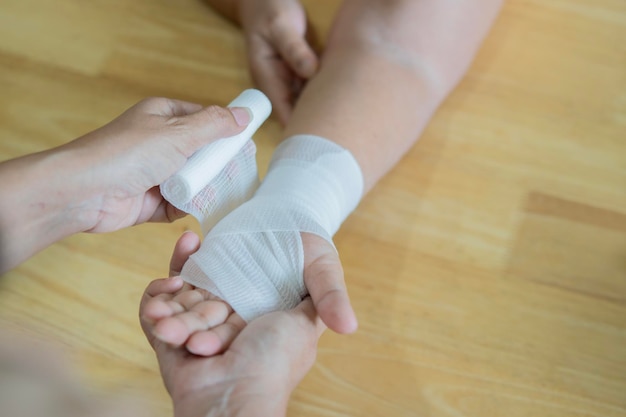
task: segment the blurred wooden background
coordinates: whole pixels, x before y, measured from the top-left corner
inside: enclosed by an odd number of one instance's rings
[[[317,364],[292,397],[290,416],[626,416],[626,2],[622,0],[509,0],[467,77],[436,115],[420,141],[395,170],[378,185],[336,236],[352,298],[360,319],[360,332],[347,338],[328,333],[321,340]],[[225,104],[250,84],[241,33],[197,0],[3,0],[0,4],[0,158],[5,159],[61,144],[102,125],[145,96],[166,96],[204,103]],[[106,235],[76,235],[46,250],[0,279],[0,318],[4,326],[39,333],[64,345],[88,382],[107,394],[130,390],[155,408],[154,416],[172,415],[152,354],[140,330],[136,311],[141,292],[151,279],[165,275],[173,243],[186,228],[197,228],[189,218],[171,225],[146,225]],[[273,119],[257,135],[260,166],[265,166],[280,135],[280,125]],[[306,1],[314,23],[323,33],[330,25],[336,1]]]

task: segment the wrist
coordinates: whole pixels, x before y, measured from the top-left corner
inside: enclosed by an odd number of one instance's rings
[[[79,186],[84,173],[80,166],[81,162],[62,147],[5,162],[0,167],[0,175],[3,179],[0,189],[3,196],[0,206],[0,228],[2,241],[11,243],[3,245],[2,270],[11,268],[47,246],[69,235],[88,229],[91,221],[88,208],[89,198]]]
[[[91,155],[83,155],[78,148],[60,147],[45,152],[38,168],[34,170],[36,178],[47,179],[38,184],[46,189],[47,194],[44,201],[49,202],[48,225],[58,231],[58,236],[56,240],[91,229],[97,222],[100,210],[100,193],[94,182],[89,180],[93,173],[94,162],[90,160]]]

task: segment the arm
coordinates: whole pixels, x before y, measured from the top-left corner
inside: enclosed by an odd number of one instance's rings
[[[458,81],[468,65],[497,10],[498,1],[492,0],[490,9],[478,10],[476,19],[467,24],[457,18],[468,14],[474,3],[468,0],[457,2],[461,9],[451,9],[437,1],[419,1],[348,0],[340,11],[320,71],[308,84],[286,128],[287,148],[279,149],[260,187],[251,199],[228,215],[207,235],[196,257],[190,261],[187,279],[201,287],[213,289],[232,281],[239,283],[236,291],[220,295],[239,312],[255,297],[255,303],[269,309],[292,304],[306,287],[321,318],[328,327],[341,334],[356,331],[357,322],[347,294],[340,261],[331,240],[338,226],[360,200],[363,181],[366,192],[392,167],[417,138],[439,104]],[[169,335],[161,334],[162,341],[175,344],[191,340],[196,330],[172,313],[173,323],[182,330]],[[255,265],[254,280],[246,280],[250,270],[237,269],[221,275],[226,257],[211,257],[215,245],[234,259],[228,265]],[[243,242],[255,249],[249,254],[236,249]],[[290,219],[290,225],[271,223],[265,219]],[[189,341],[188,347],[193,353],[207,354]],[[274,271],[268,259],[283,266],[279,274]],[[275,288],[287,289],[271,297],[265,297]],[[266,242],[274,242],[271,251]],[[302,247],[302,252],[292,249]]]
[[[367,191],[391,168],[417,139],[440,103],[455,86],[467,69],[482,40],[499,10],[501,0],[428,0],[424,1],[402,0],[345,0],[336,19],[317,75],[309,81],[298,102],[286,129],[285,136],[303,133],[314,134],[333,140],[351,151],[361,166]]]
[[[368,190],[389,170],[416,139],[437,107],[462,76],[496,12],[500,2],[481,3],[468,1],[455,2],[456,10],[436,0],[424,1],[348,0],[341,9],[319,72],[306,87],[287,126],[285,135],[312,134],[330,139],[349,149],[361,165]],[[306,330],[301,336],[290,330],[285,335],[280,330],[288,329],[289,322],[279,324],[276,342],[259,354],[255,352],[256,342],[264,343],[263,338],[272,327],[258,328],[270,318],[289,317],[289,312],[272,313],[232,331],[235,314],[230,310],[228,337],[216,337],[220,331],[209,319],[205,324],[189,319],[215,308],[215,299],[205,291],[194,288],[184,288],[179,279],[154,283],[148,290],[142,310],[145,332],[156,350],[164,379],[173,398],[177,415],[183,416],[189,410],[202,410],[205,416],[211,408],[210,399],[228,415],[283,415],[290,392],[309,367],[314,356],[315,330],[313,309]],[[345,334],[355,330],[356,322],[348,300],[339,259],[333,246],[323,240],[311,244],[311,235],[303,232],[304,281],[318,312],[326,325]],[[247,363],[245,354],[237,356],[243,368],[228,369],[229,384],[224,385],[219,378],[203,385],[204,389],[197,391],[184,382],[195,380],[181,374],[201,372],[200,363],[215,366],[237,351],[251,353],[255,360]],[[219,346],[211,352],[199,352],[196,345],[203,343]],[[215,356],[207,358],[193,358],[187,351]],[[475,16],[470,25],[459,21],[457,17]],[[248,378],[238,381],[236,370],[244,369]],[[198,361],[187,367],[178,357]],[[188,253],[194,252],[200,245],[196,238]],[[295,376],[275,370],[296,369]],[[283,186],[285,195],[295,191],[288,185]],[[184,302],[189,299],[200,300],[197,304]],[[214,370],[206,375],[222,375]],[[310,340],[304,345],[298,345],[303,340]]]
[[[248,120],[248,112],[242,109],[204,108],[200,105],[165,99],[147,99],[133,107],[109,124],[61,147],[0,163],[0,271],[8,270],[49,245],[71,234],[85,231],[94,232],[107,232],[148,221],[170,221],[185,215],[163,200],[157,186],[180,168],[196,149],[220,138],[231,136],[241,131]],[[237,125],[236,114],[242,125]]]
[[[8,161],[0,164],[0,239],[0,273],[10,269],[40,250],[58,240],[73,233],[88,229],[92,221],[91,216],[83,211],[85,206],[89,205],[88,198],[81,202],[71,190],[79,188],[81,169],[67,162],[68,153],[47,151]]]

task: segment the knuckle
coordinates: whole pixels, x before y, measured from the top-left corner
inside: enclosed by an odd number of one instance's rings
[[[205,123],[217,132],[227,132],[231,131],[235,128],[236,124],[234,118],[229,110],[225,108],[216,105],[212,105],[203,109],[205,117],[203,118]]]
[[[225,124],[229,122],[231,118],[230,111],[224,108],[217,105],[209,105],[202,110],[211,121],[217,123],[221,123]]]
[[[138,104],[143,107],[150,107],[148,108],[156,107],[160,107],[167,104],[168,99],[161,97],[148,97],[143,99],[138,103]]]
[[[271,13],[267,15],[266,20],[267,18],[267,25],[269,29],[272,34],[279,30],[283,29],[284,26],[290,22],[287,15],[284,11],[279,9],[280,10],[275,10]]]

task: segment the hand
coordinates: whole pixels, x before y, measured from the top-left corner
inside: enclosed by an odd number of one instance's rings
[[[160,98],[153,98],[142,101],[105,126],[61,147],[0,163],[0,195],[11,196],[0,200],[0,272],[6,271],[45,247],[71,234],[85,231],[94,232],[108,232],[147,221],[170,221],[185,215],[163,200],[157,186],[177,171],[198,148],[213,141],[239,133],[250,120],[246,109],[226,109],[215,106],[204,108],[200,105]]]
[[[178,279],[175,288],[166,292],[161,291],[158,296],[151,297],[142,304],[142,319],[151,324],[150,328],[151,336],[171,346],[184,347],[191,353],[202,356],[209,356],[224,352],[246,325],[245,321],[224,301],[204,289],[195,287]],[[343,272],[337,252],[329,242],[313,234],[302,234],[304,254],[304,282],[311,296],[311,300],[325,325],[337,332],[345,334],[354,332],[358,325],[356,317],[351,305],[343,277]],[[187,258],[200,249],[200,239],[194,232],[186,232],[177,242],[170,270],[170,276],[175,276],[179,274]]]
[[[84,195],[90,196],[95,205],[89,208],[99,214],[89,232],[107,232],[149,221],[172,221],[185,215],[162,198],[157,186],[176,172],[197,149],[213,141],[239,133],[249,121],[248,111],[241,109],[227,109],[216,106],[204,107],[199,105],[175,100],[152,98],[138,103],[109,124],[68,144],[67,148],[82,154],[88,162],[82,186]]]
[[[163,321],[154,320],[154,313],[160,308],[169,306],[175,309],[181,307],[173,298],[177,294],[187,294],[192,305],[193,289],[187,288],[179,276],[153,281],[146,290],[141,303],[140,312],[142,328],[156,353],[164,383],[173,400],[176,417],[209,415],[211,410],[219,410],[221,415],[280,416],[285,414],[289,395],[315,362],[317,339],[324,330],[324,325],[317,316],[311,300],[307,298],[293,310],[272,313],[253,321],[246,326],[240,322],[231,330],[231,340],[223,344],[223,353],[210,357],[191,356],[184,346],[165,343],[155,336],[155,323]],[[173,254],[170,269],[171,276],[178,274],[187,258],[199,248],[199,239],[192,233],[186,233],[179,240]],[[225,303],[213,299],[203,305],[213,305],[215,310],[228,309]],[[192,319],[193,313],[186,318]]]
[[[257,86],[269,97],[281,123],[286,124],[291,114],[293,106],[305,82],[316,73],[318,66],[318,58],[307,37],[311,38],[311,31],[307,31],[307,17],[303,7],[298,0],[239,0],[239,19],[245,34],[247,44],[249,64],[252,77]]]

